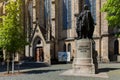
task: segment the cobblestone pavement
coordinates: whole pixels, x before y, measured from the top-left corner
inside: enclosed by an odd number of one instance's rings
[[[71,69],[72,68],[72,64],[59,64],[53,65],[49,67],[45,67],[35,68],[20,70],[24,73],[22,74],[21,74],[14,76],[0,76],[0,80],[120,80],[120,63],[112,63],[106,64],[100,63],[99,66],[99,71],[102,72],[106,72],[108,74],[109,78],[101,78],[87,77],[83,77],[67,76],[61,76],[59,75],[68,69]]]

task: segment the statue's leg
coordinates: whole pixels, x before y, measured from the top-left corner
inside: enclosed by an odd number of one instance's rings
[[[82,38],[81,31],[79,31],[79,39],[81,39]]]
[[[92,39],[93,33],[92,31],[89,31],[88,36],[89,39]]]
[[[82,39],[84,37],[83,32],[84,31],[80,31],[80,39]]]
[[[86,35],[87,32],[85,30],[83,34],[84,38],[87,38],[87,33]]]
[[[79,32],[77,30],[77,35],[79,38]]]

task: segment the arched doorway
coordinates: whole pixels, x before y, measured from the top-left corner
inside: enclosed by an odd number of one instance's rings
[[[33,48],[33,55],[34,61],[41,62],[45,61],[44,60],[44,56],[43,43],[40,37],[38,36],[34,39]]]
[[[44,60],[43,47],[36,47],[35,57],[35,61],[39,62],[43,62]]]
[[[72,53],[71,52],[71,44],[69,42],[68,47],[68,52]]]
[[[71,44],[69,42],[68,47],[68,52],[70,52],[70,60],[72,60],[71,55]]]
[[[66,51],[66,44],[64,44],[63,48],[65,49],[63,49],[65,53]]]

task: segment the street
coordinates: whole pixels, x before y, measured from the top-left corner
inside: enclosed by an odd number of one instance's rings
[[[72,68],[72,64],[68,63],[69,64],[55,64],[48,67],[42,67],[44,66],[40,67],[35,67],[31,66],[33,67],[26,69],[28,68],[23,68],[20,70],[21,74],[10,76],[2,76],[2,75],[0,76],[0,80],[119,80],[120,78],[120,63],[99,63],[99,72],[104,72],[108,74],[109,78],[102,78],[88,77],[84,77],[78,76],[80,77],[76,76],[78,77],[74,76],[61,76],[59,75],[67,70]],[[2,72],[0,73],[0,74],[4,73]]]

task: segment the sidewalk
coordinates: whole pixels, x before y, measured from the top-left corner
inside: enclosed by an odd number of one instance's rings
[[[25,69],[21,70],[22,74],[17,75],[13,76],[3,76],[5,77],[0,76],[0,80],[120,80],[120,63],[110,63],[104,64],[106,63],[100,63],[99,66],[99,72],[104,72],[108,74],[109,78],[100,78],[90,77],[86,77],[70,76],[61,76],[59,75],[67,70],[72,68],[72,64],[59,64],[53,65],[49,67],[41,67],[33,68]]]

